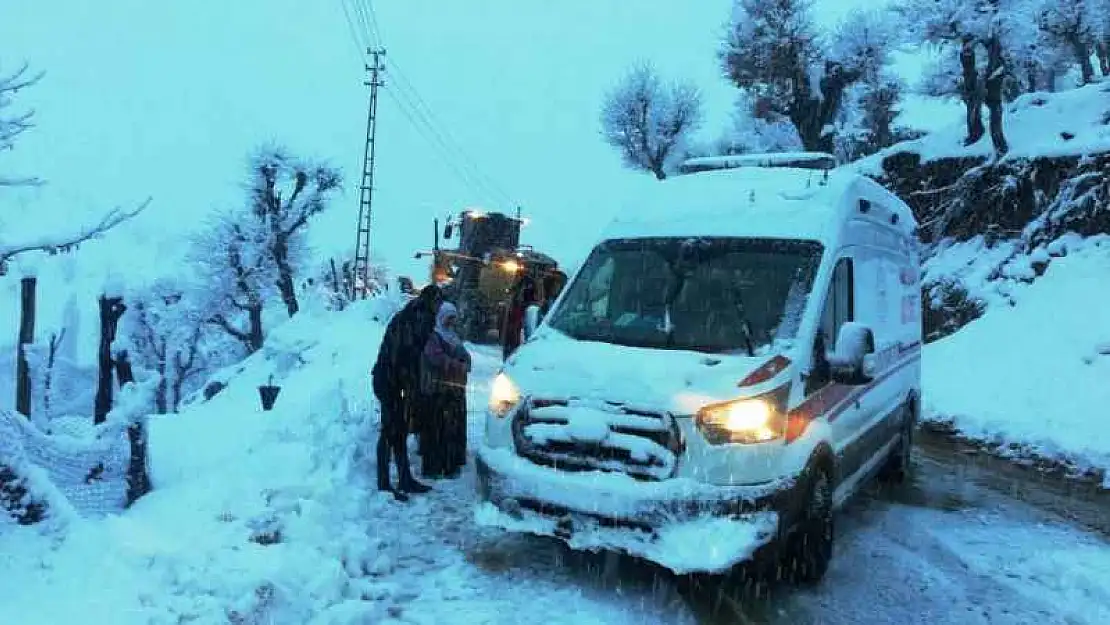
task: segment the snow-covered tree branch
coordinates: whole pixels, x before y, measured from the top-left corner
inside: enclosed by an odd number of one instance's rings
[[[66,251],[86,241],[97,238],[110,230],[143,212],[149,205],[152,200],[148,199],[135,208],[127,210],[116,208],[105,214],[99,221],[68,232],[64,231],[36,237],[21,241],[7,241],[0,234],[0,264],[22,253],[33,251],[43,251],[47,252]]]
[[[12,73],[6,74],[0,71],[0,152],[11,151],[17,138],[32,127],[33,110],[20,113],[12,113],[5,111],[14,104],[14,97],[20,90],[33,85],[41,78],[42,74],[30,74],[29,65],[25,63],[17,70]],[[0,187],[7,187],[36,185],[42,182],[36,178],[11,178],[0,174]]]
[[[650,172],[659,180],[664,180],[676,157],[680,156],[690,136],[702,122],[702,104],[699,92],[693,85],[686,83],[664,84],[653,67],[646,64],[632,69],[607,96],[601,114],[601,129],[606,142],[619,150],[626,166]]]

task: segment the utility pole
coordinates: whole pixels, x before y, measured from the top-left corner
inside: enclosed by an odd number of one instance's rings
[[[370,241],[376,143],[377,108],[379,88],[385,85],[382,76],[385,70],[383,62],[385,49],[368,49],[367,53],[370,57],[370,64],[366,65],[365,69],[369,76],[364,84],[370,87],[364,155],[363,169],[359,191],[359,208],[355,257],[351,287],[351,298],[366,297],[370,286]]]

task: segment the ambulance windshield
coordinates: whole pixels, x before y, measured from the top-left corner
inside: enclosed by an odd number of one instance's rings
[[[822,254],[822,246],[816,242],[778,239],[665,237],[610,240],[595,248],[550,319],[549,327],[576,339],[639,347],[721,353],[757,354],[766,352],[775,342],[792,340],[796,335]]]

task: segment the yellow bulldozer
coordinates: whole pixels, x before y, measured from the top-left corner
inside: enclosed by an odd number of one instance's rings
[[[497,343],[501,341],[506,321],[514,296],[524,282],[533,284],[535,304],[550,302],[566,283],[567,278],[553,258],[519,242],[523,219],[496,212],[467,210],[448,220],[441,232],[439,219],[435,220],[435,236],[433,250],[417,252],[416,258],[431,257],[430,280],[444,289],[445,297],[459,308],[460,333],[465,340],[477,343]],[[454,239],[457,232],[457,246],[453,249],[444,249],[439,242]]]

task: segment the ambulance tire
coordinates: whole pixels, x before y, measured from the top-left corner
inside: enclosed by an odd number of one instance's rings
[[[784,551],[785,557],[783,563],[787,579],[798,585],[815,585],[823,579],[832,557],[834,536],[833,486],[831,471],[826,463],[813,463],[806,470],[807,494],[795,530],[788,536]]]

